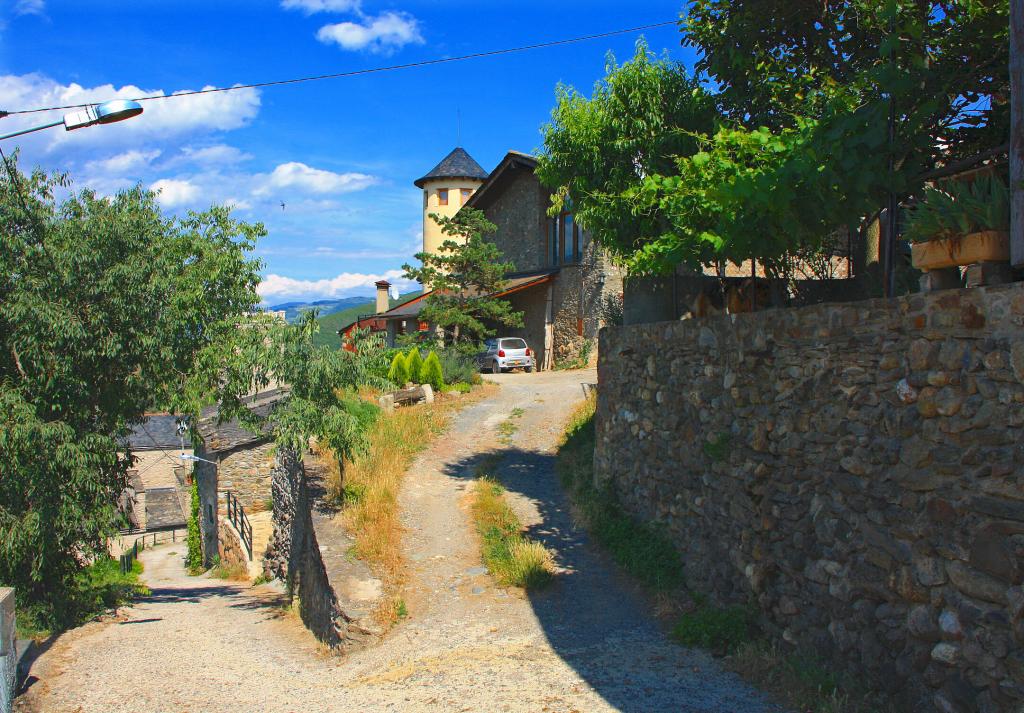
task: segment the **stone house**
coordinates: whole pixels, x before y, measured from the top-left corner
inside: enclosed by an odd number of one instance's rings
[[[274,444],[268,430],[253,433],[234,419],[218,424],[217,407],[210,407],[201,414],[199,429],[202,443],[195,448],[195,455],[203,460],[196,462],[193,476],[196,480],[200,503],[200,525],[205,560],[211,565],[215,554],[225,561],[228,550],[235,553],[241,550],[240,534],[228,519],[228,493],[240,507],[251,529],[251,542],[243,549],[253,551],[247,559],[252,572],[262,571],[262,554],[270,537],[271,519],[271,474],[275,465]],[[244,404],[257,416],[266,417],[274,406],[287,392],[279,387],[247,397]]]
[[[480,209],[498,230],[486,238],[496,244],[505,259],[514,262],[516,271],[506,276],[506,287],[495,296],[508,300],[517,311],[523,311],[524,327],[501,330],[503,336],[523,337],[536,352],[539,369],[552,369],[556,363],[576,358],[588,341],[596,349],[596,334],[605,321],[605,306],[609,300],[621,300],[623,287],[622,272],[576,223],[570,210],[552,218],[547,215],[551,192],[542,186],[535,173],[537,161],[532,155],[510,151],[490,174],[474,174],[479,187],[459,189],[460,207]],[[397,335],[425,328],[418,316],[429,291],[391,309],[385,309],[387,283],[378,283],[378,313],[344,327],[339,333],[343,338],[358,326],[387,331],[390,344]],[[461,157],[452,169],[459,177],[443,176],[448,158],[415,185],[424,187],[424,251],[436,249],[426,238],[434,221],[429,216],[436,201],[434,194],[445,181],[469,179],[467,166],[479,166],[462,149],[458,149],[472,165]],[[445,197],[449,204],[455,194],[448,192]]]
[[[133,466],[128,472],[129,485],[121,499],[121,507],[128,519],[131,530],[152,532],[185,528],[188,497],[187,464],[179,457],[183,453],[189,455],[193,452],[191,442],[185,442],[178,431],[179,417],[167,414],[151,414],[141,423],[134,427],[124,443],[133,457]]]

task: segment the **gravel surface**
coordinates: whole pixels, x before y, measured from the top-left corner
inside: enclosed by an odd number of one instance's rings
[[[567,414],[582,397],[581,382],[596,382],[595,371],[496,375],[502,388],[495,397],[468,406],[457,415],[451,429],[416,460],[408,474],[400,501],[411,570],[406,593],[409,615],[380,645],[343,658],[326,654],[292,614],[282,610],[283,598],[270,586],[255,587],[183,574],[183,547],[166,546],[144,552],[145,578],[154,593],[117,616],[64,634],[35,664],[31,674],[38,679],[19,701],[19,710],[89,713],[350,712],[489,711],[569,713],[620,712],[768,713],[782,710],[706,655],[673,645],[649,612],[650,606],[573,525],[553,472],[554,450]],[[502,458],[498,471],[530,533],[555,551],[560,573],[554,585],[536,596],[497,587],[482,567],[466,509],[467,490],[482,454],[497,451]],[[516,407],[525,410],[509,443],[498,442],[496,428]]]

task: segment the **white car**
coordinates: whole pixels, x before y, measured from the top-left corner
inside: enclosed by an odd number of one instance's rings
[[[479,369],[497,374],[515,368],[522,368],[531,373],[537,367],[534,352],[522,338],[494,338],[485,341],[485,351],[477,356]]]

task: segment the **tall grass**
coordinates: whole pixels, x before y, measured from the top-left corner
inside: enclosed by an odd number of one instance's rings
[[[405,562],[402,553],[398,497],[404,474],[415,455],[427,446],[447,425],[453,404],[435,402],[435,404],[406,407],[389,414],[383,414],[372,426],[368,435],[369,446],[366,453],[342,464],[329,453],[322,453],[329,467],[326,484],[329,498],[341,507],[346,529],[355,537],[354,554],[368,563],[390,591],[395,592],[404,579]],[[382,624],[394,623],[402,610],[390,599],[378,609],[377,616]]]
[[[683,566],[679,554],[669,539],[659,527],[633,519],[626,514],[613,493],[607,489],[598,489],[594,484],[593,456],[595,440],[593,419],[596,407],[596,397],[592,396],[576,409],[570,417],[558,455],[556,469],[562,483],[569,495],[578,518],[598,543],[603,546],[617,563],[647,587],[657,592],[671,591],[683,586]]]
[[[517,516],[505,500],[503,487],[491,478],[482,476],[475,482],[472,501],[472,512],[475,525],[481,539],[482,559],[496,580],[503,585],[521,587],[525,589],[537,589],[551,582],[553,574],[553,564],[551,554],[544,546],[521,535],[523,527]]]

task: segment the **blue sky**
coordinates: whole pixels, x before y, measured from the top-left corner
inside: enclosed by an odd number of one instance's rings
[[[266,302],[372,294],[372,283],[384,275],[408,290],[397,274],[420,246],[422,197],[412,183],[457,145],[457,109],[462,115],[462,145],[489,171],[509,149],[533,151],[541,147],[540,128],[550,114],[556,84],[561,81],[587,92],[602,74],[609,49],[622,61],[632,54],[637,34],[493,58],[297,85],[150,102],[142,116],[123,123],[66,133],[59,128],[4,143],[5,151],[20,144],[23,163],[68,171],[78,183],[108,194],[137,182],[160,189],[165,210],[181,212],[230,201],[241,219],[264,222],[269,232],[256,251],[266,264],[261,292]],[[445,2],[354,0],[115,0],[0,0],[0,109],[21,109],[355,70],[566,38],[674,19],[683,5],[678,1]],[[679,30],[670,26],[645,33],[651,48],[692,64],[692,54],[679,46]],[[4,132],[51,117],[46,114],[0,120]]]

